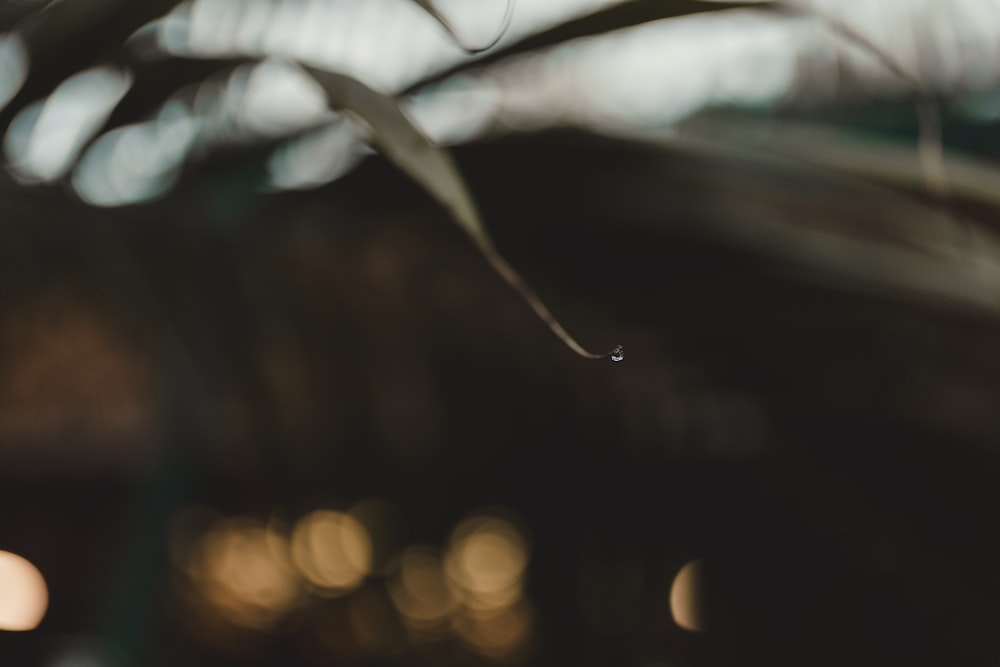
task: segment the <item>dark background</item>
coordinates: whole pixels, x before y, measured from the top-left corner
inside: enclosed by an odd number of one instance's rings
[[[39,629],[0,636],[1,664],[100,665],[493,664],[449,640],[404,646],[393,656],[367,655],[351,637],[343,599],[310,598],[266,631],[190,620],[192,611],[171,553],[171,523],[186,507],[207,506],[227,517],[295,517],[315,507],[346,508],[363,498],[384,498],[397,509],[399,544],[442,544],[456,522],[477,508],[497,505],[518,518],[531,545],[525,592],[535,611],[530,643],[510,661],[526,664],[743,665],[992,664],[1000,660],[996,520],[998,321],[994,311],[856,278],[847,253],[840,274],[725,232],[767,217],[786,226],[836,224],[841,237],[859,233],[878,200],[820,172],[557,132],[508,138],[460,148],[455,152],[501,248],[575,335],[595,350],[624,345],[624,362],[584,361],[565,349],[498,278],[442,211],[389,166],[375,159],[335,184],[311,192],[258,195],[254,153],[221,154],[195,167],[166,200],[117,211],[89,209],[58,188],[18,189],[2,216],[0,376],[0,544],[35,563],[49,582],[50,609]],[[704,562],[705,632],[682,631],[671,618],[667,595],[675,573],[694,557]]]

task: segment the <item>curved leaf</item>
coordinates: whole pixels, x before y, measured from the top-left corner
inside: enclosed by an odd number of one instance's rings
[[[575,19],[562,22],[551,28],[519,40],[475,61],[476,67],[491,64],[509,56],[535,51],[558,45],[574,39],[602,34],[649,22],[693,14],[719,11],[739,8],[770,9],[775,7],[774,3],[737,0],[730,2],[715,0],[628,0]],[[469,67],[469,62],[462,62],[441,72],[436,72],[408,88],[414,90],[439,82]],[[428,0],[413,0],[423,6]]]
[[[376,91],[350,76],[304,65],[307,72],[320,84],[333,108],[350,112],[370,129],[372,140],[384,155],[402,169],[450,211],[463,230],[480,243],[488,239],[474,204],[461,176],[448,153],[431,142],[401,110],[394,99]]]
[[[506,33],[511,21],[515,0],[506,0],[505,12],[495,36],[490,42],[483,46],[473,47],[466,45],[445,16],[436,8],[431,0],[412,0],[440,24],[460,48],[471,54],[481,53],[495,46]]]
[[[597,354],[587,351],[569,334],[520,275],[498,252],[484,227],[463,179],[446,151],[429,140],[402,111],[394,99],[378,92],[350,76],[303,65],[305,69],[323,88],[333,108],[351,113],[370,129],[372,140],[388,159],[398,166],[448,209],[462,228],[472,239],[489,263],[500,275],[526,302],[560,340],[580,356],[590,359],[620,357],[621,345],[606,354]]]

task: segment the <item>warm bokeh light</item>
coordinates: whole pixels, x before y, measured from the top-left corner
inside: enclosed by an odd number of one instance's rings
[[[372,544],[368,531],[358,520],[347,514],[330,510],[318,510],[298,520],[292,534],[291,551],[292,560],[302,576],[324,594],[333,596],[342,595],[358,587],[371,570],[372,554]]]
[[[201,598],[220,614],[237,625],[258,629],[267,629],[287,613],[299,597],[300,589],[298,580],[291,568],[288,558],[287,542],[284,537],[260,523],[248,520],[218,521],[197,543],[189,563],[189,573]]]
[[[509,587],[500,591],[489,593],[472,593],[464,590],[459,593],[464,608],[467,613],[481,617],[487,617],[496,615],[510,608],[520,601],[524,595],[523,584],[519,581]]]
[[[446,559],[446,570],[449,580],[458,590],[463,600],[469,607],[484,610],[510,607],[520,598],[521,580],[528,561],[528,549],[525,539],[512,523],[495,516],[481,515],[464,521],[453,531]]]
[[[474,651],[490,658],[501,659],[512,657],[524,649],[530,637],[533,623],[533,610],[524,602],[507,609],[501,613],[486,617],[466,613],[456,616],[453,625],[463,643]]]
[[[441,625],[455,608],[457,602],[446,581],[441,557],[437,550],[424,546],[414,546],[406,549],[400,555],[389,582],[389,591],[393,602],[407,624],[415,629],[432,630]]]
[[[670,594],[670,609],[675,622],[682,628],[694,632],[702,632],[705,628],[703,610],[703,566],[701,561],[697,559],[689,562],[683,566],[674,579]]]
[[[0,630],[9,631],[25,631],[35,629],[44,617],[48,604],[48,591],[43,577],[37,568],[23,557],[4,551],[0,551]]]
[[[476,653],[495,660],[511,659],[522,654],[531,634],[533,612],[524,597],[523,579],[529,555],[527,540],[511,520],[484,512],[464,520],[452,532],[444,565],[447,584],[459,602],[451,618],[452,629],[466,646]]]

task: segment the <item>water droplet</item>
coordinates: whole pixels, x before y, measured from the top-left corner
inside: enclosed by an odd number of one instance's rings
[[[619,362],[624,359],[623,348],[620,344],[614,348],[611,354],[611,360],[614,362]]]

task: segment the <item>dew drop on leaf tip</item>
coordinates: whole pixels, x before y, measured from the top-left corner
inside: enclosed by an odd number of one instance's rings
[[[623,348],[620,344],[613,349],[610,359],[614,362],[619,362],[624,359]]]

